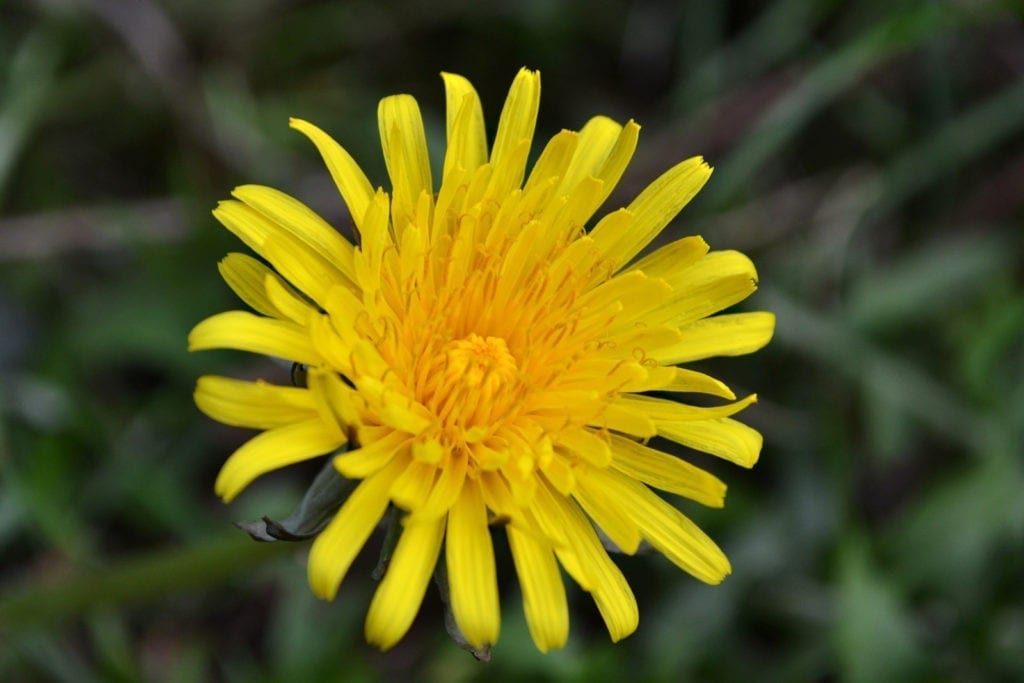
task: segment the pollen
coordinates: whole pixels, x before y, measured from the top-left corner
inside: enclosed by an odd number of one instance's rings
[[[514,409],[521,397],[523,389],[518,366],[504,339],[491,336],[485,337],[472,333],[465,337],[450,341],[431,359],[426,381],[417,398],[432,411],[445,427],[463,430],[479,426],[488,427]]]

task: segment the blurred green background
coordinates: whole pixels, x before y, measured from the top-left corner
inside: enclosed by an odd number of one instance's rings
[[[1017,3],[796,0],[765,2],[418,1],[402,4],[268,0],[0,0],[0,681],[43,681],[654,680],[875,681],[1024,679],[1024,302],[1024,27]],[[540,138],[601,112],[644,125],[637,157],[610,205],[620,205],[676,160],[702,153],[717,169],[708,187],[670,228],[671,236],[700,233],[715,247],[746,250],[759,266],[762,289],[745,305],[778,313],[776,340],[756,356],[704,364],[740,392],[758,391],[762,401],[743,415],[766,435],[761,462],[750,472],[692,455],[731,485],[724,511],[681,504],[729,552],[735,573],[717,589],[699,584],[656,555],[620,559],[641,603],[640,631],[612,647],[588,596],[574,591],[572,636],[565,650],[542,657],[530,643],[508,557],[502,558],[503,632],[491,664],[480,664],[448,641],[433,590],[407,639],[384,655],[362,643],[362,622],[373,587],[371,550],[352,569],[333,605],[317,602],[306,587],[304,546],[252,543],[231,521],[288,514],[317,465],[269,475],[227,508],[214,497],[211,484],[222,461],[248,434],[201,417],[190,400],[196,376],[210,372],[287,381],[287,369],[241,353],[186,354],[185,334],[202,317],[237,305],[214,266],[224,253],[243,249],[208,212],[239,183],[267,183],[299,196],[340,226],[349,222],[313,147],[286,126],[290,114],[317,122],[348,147],[376,182],[385,183],[376,130],[376,100],[399,91],[419,97],[435,153],[443,150],[443,69],[463,73],[479,87],[492,133],[509,82],[522,64],[543,71]]]

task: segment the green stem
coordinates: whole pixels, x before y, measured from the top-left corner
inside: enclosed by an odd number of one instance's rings
[[[0,632],[10,632],[61,621],[104,606],[159,600],[170,594],[222,582],[288,552],[295,552],[295,545],[280,543],[256,543],[244,535],[234,534],[189,547],[162,550],[126,560],[113,566],[62,579],[29,581],[21,585],[7,587],[0,595]]]

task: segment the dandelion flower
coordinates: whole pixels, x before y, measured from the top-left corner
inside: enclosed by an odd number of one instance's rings
[[[715,356],[747,355],[768,343],[775,319],[765,311],[713,315],[748,297],[758,284],[751,260],[736,251],[711,251],[701,237],[685,237],[636,258],[704,185],[712,170],[697,156],[668,169],[627,206],[594,218],[624,171],[637,145],[639,126],[596,116],[578,131],[564,130],[551,138],[527,174],[540,94],[539,73],[523,69],[511,86],[489,151],[479,96],[464,77],[445,73],[447,145],[439,184],[432,175],[424,126],[416,101],[408,95],[387,96],[378,107],[380,137],[392,190],[376,189],[350,155],[321,129],[303,120],[290,121],[320,152],[355,224],[355,246],[300,201],[267,186],[241,186],[213,214],[264,261],[233,252],[219,264],[223,278],[253,312],[231,311],[212,316],[192,329],[190,349],[228,348],[275,356],[308,366],[306,387],[295,387],[209,376],[199,379],[195,397],[200,409],[223,423],[263,430],[228,458],[216,481],[216,492],[227,502],[263,473],[349,447],[332,461],[340,474],[359,483],[311,546],[307,573],[315,595],[332,600],[352,562],[391,505],[403,512],[400,536],[364,623],[367,640],[386,650],[408,631],[439,561],[447,570],[451,612],[465,639],[476,648],[495,644],[500,633],[499,591],[491,528],[507,535],[531,636],[542,652],[565,645],[570,617],[560,567],[593,599],[614,641],[636,630],[639,610],[630,586],[606,550],[606,540],[629,555],[644,541],[698,580],[717,585],[731,570],[727,558],[712,540],[654,489],[720,508],[727,487],[713,475],[647,444],[655,436],[749,467],[759,458],[761,435],[731,417],[755,401],[754,395],[738,399],[723,382],[679,364]],[[662,397],[673,392],[721,397],[719,406],[693,405]]]

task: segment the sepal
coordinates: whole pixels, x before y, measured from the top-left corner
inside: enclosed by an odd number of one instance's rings
[[[296,509],[280,522],[265,516],[261,520],[235,522],[235,526],[246,532],[255,540],[263,542],[284,541],[302,541],[313,537],[321,531],[348,497],[359,481],[343,477],[333,465],[334,456],[346,451],[348,447],[343,447],[329,458],[308,489]]]

